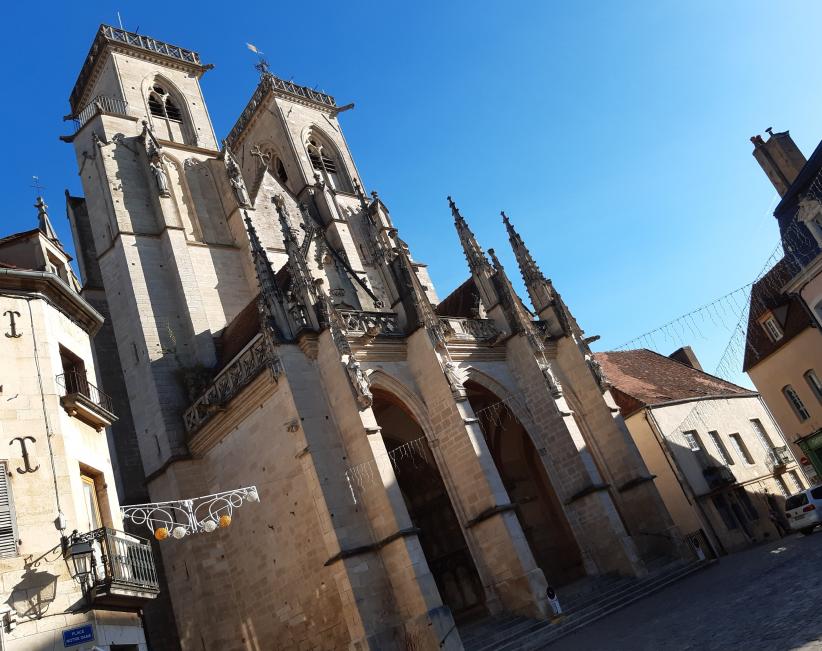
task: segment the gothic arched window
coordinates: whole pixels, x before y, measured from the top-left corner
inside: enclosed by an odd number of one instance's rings
[[[150,110],[153,116],[162,118],[178,122],[182,122],[182,113],[175,101],[162,86],[158,84],[154,84],[151,89],[148,102]]]
[[[334,149],[314,134],[312,134],[308,139],[306,146],[310,161],[312,166],[326,181],[333,189],[348,192],[350,189],[342,164]]]

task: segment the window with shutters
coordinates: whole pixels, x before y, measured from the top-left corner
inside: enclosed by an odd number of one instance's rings
[[[306,147],[311,164],[314,169],[328,184],[332,189],[350,193],[350,185],[340,160],[333,146],[315,134],[312,134],[308,139]]]
[[[0,464],[0,490],[0,557],[11,557],[17,555],[17,542],[18,538],[17,534],[16,519],[11,488],[8,473],[8,467],[7,462],[3,461]]]
[[[804,421],[809,419],[810,415],[800,397],[794,388],[790,385],[786,385],[782,390],[784,395],[791,406],[798,419]]]

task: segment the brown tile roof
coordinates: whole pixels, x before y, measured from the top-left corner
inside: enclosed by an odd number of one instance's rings
[[[475,310],[479,302],[479,294],[472,276],[455,289],[435,307],[435,311],[439,316],[462,317],[476,317]]]
[[[647,349],[606,352],[595,354],[613,388],[613,394],[622,412],[626,416],[644,406],[657,405],[680,400],[698,399],[702,397],[726,395],[745,395],[753,392]]]
[[[214,339],[218,360],[216,371],[220,370],[244,348],[260,331],[260,317],[258,309],[258,297],[254,297]]]
[[[40,232],[38,228],[33,229],[16,233],[0,238],[0,245],[4,244],[8,242],[27,237]]]
[[[748,320],[743,371],[747,371],[761,361],[778,350],[806,329],[813,326],[811,319],[798,298],[786,296],[782,291],[782,287],[789,281],[792,275],[788,261],[784,258],[753,285],[751,292],[751,307]],[[774,343],[757,320],[768,311],[772,312],[783,331],[783,337]]]

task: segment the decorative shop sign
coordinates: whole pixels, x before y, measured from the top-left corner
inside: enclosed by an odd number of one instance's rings
[[[64,648],[76,646],[94,640],[93,625],[89,624],[83,626],[62,631]]]

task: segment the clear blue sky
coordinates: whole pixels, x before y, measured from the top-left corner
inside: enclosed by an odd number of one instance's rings
[[[517,275],[497,213],[505,209],[588,333],[602,335],[599,349],[612,347],[753,279],[778,241],[777,227],[770,213],[776,194],[752,157],[749,137],[769,127],[790,132],[807,155],[820,140],[822,4],[810,2],[480,2],[144,3],[123,0],[117,3],[15,3],[5,12],[3,97],[5,209],[2,234],[34,225],[32,175],[39,175],[58,231],[67,243],[71,240],[63,205],[63,189],[81,192],[71,149],[56,138],[70,129],[60,118],[68,112],[67,97],[100,22],[116,24],[118,8],[127,28],[198,51],[215,67],[201,81],[219,139],[227,133],[256,85],[255,59],[244,45],[249,40],[265,51],[275,74],[334,94],[340,104],[356,101],[356,108],[340,118],[367,188],[379,190],[416,259],[427,262],[441,297],[468,276],[444,197],[451,193],[486,248],[495,246],[512,275]],[[713,368],[729,336],[722,330],[692,342],[706,368]]]

